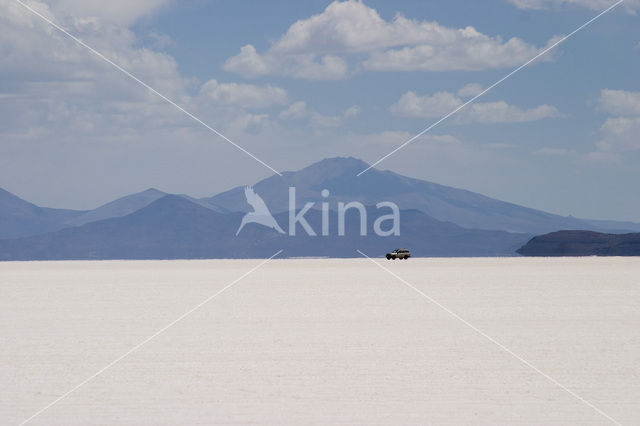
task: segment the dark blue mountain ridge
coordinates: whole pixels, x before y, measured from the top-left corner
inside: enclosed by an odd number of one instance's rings
[[[39,207],[31,203],[27,202],[8,192],[0,189],[0,239],[7,238],[17,238],[35,235],[106,219],[125,216],[134,212],[167,195],[168,194],[152,187],[144,191],[122,197],[102,205],[92,210],[81,211],[77,210],[53,209]],[[225,210],[187,195],[178,195],[204,207],[217,211],[225,211]]]
[[[120,217],[134,212],[144,207],[167,194],[154,188],[150,188],[144,191],[119,198],[115,200],[100,206],[68,221],[67,224],[71,226],[76,226],[100,220],[116,217]]]
[[[86,213],[85,211],[39,207],[18,197],[5,190],[0,187],[0,238],[16,238],[25,236],[41,234],[47,232],[58,230],[67,226],[66,222]]]
[[[451,223],[435,220],[419,210],[401,210],[400,236],[378,237],[372,231],[373,220],[379,213],[375,207],[368,207],[368,236],[359,236],[359,214],[355,211],[348,212],[345,218],[347,234],[339,237],[333,228],[330,236],[309,236],[299,227],[295,237],[252,223],[246,226],[239,235],[235,235],[244,213],[222,213],[206,208],[180,196],[167,195],[126,216],[98,221],[41,235],[18,239],[0,240],[0,260],[121,259],[183,259],[206,258],[262,258],[270,256],[280,249],[284,250],[283,256],[309,256],[358,257],[357,248],[372,256],[380,256],[396,246],[411,247],[414,256],[513,256],[518,248],[532,236],[501,231],[468,230]],[[322,221],[320,210],[312,210],[305,215],[306,220],[319,233]],[[283,229],[288,230],[289,213],[281,213],[274,216]],[[337,212],[331,212],[329,222],[331,227],[337,227]]]

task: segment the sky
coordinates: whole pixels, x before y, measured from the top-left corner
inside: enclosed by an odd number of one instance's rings
[[[616,2],[607,0],[357,1],[140,0],[136,1],[25,0],[27,4],[278,171],[296,170],[327,157],[352,156],[373,163]],[[381,163],[377,167],[558,214],[601,219],[640,220],[640,0],[627,0]],[[89,209],[121,196],[154,187],[167,192],[203,197],[270,176],[273,172],[21,6],[16,0],[0,1],[0,187],[40,206]]]

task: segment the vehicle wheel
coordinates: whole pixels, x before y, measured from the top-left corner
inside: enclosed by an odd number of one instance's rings
[[[386,255],[386,259],[389,260],[390,260],[391,256],[390,258],[390,255]]]
[[[392,256],[392,258],[391,256],[392,260],[396,260],[396,256]]]

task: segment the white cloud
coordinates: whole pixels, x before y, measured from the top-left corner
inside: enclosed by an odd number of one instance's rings
[[[307,106],[306,102],[302,101],[297,101],[284,110],[280,112],[279,117],[282,120],[293,120],[308,119],[311,126],[317,129],[322,128],[326,128],[337,127],[342,124],[342,117],[325,115],[320,113],[314,109]]]
[[[11,97],[14,101],[0,104],[0,134],[5,140],[15,138],[38,140],[45,134],[54,135],[56,140],[83,143],[114,140],[141,140],[158,131],[166,135],[179,133],[183,140],[185,129],[201,137],[194,122],[160,98],[95,56],[12,0],[0,0],[0,9],[7,12],[0,15],[0,54],[3,58],[3,65],[0,69],[3,97]],[[268,117],[246,114],[243,108],[264,108],[288,103],[287,91],[275,86],[227,83],[211,80],[199,88],[198,97],[190,95],[195,83],[181,76],[174,58],[165,53],[141,47],[136,34],[119,22],[130,22],[156,10],[166,2],[143,0],[121,15],[117,13],[124,2],[116,2],[102,9],[96,5],[84,5],[79,2],[30,3],[33,7],[142,80],[222,132],[246,129],[252,131],[265,126]],[[170,41],[155,33],[151,37],[165,44]],[[96,17],[85,17],[95,12]]]
[[[600,129],[601,139],[595,144],[600,151],[612,153],[619,152],[640,150],[640,111],[640,92],[603,89],[600,94],[599,103],[600,108],[613,116],[607,119]]]
[[[361,107],[357,105],[353,105],[345,110],[343,114],[345,118],[346,117],[352,117],[358,115],[361,111]]]
[[[601,151],[633,151],[640,150],[640,138],[637,136],[640,135],[640,117],[635,117],[631,118],[625,117],[618,117],[614,118],[608,118],[601,128],[602,139],[599,140],[596,145]]]
[[[220,83],[213,79],[204,84],[201,89],[201,94],[219,104],[226,105],[233,105],[245,108],[264,108],[275,105],[282,105],[286,103],[288,96],[286,91],[279,87],[268,85],[262,87],[249,84],[227,83]]]
[[[624,116],[640,116],[640,92],[636,92],[620,90],[616,90],[602,89],[599,100],[599,104],[602,109],[611,115]]]
[[[450,37],[444,38],[438,43],[423,44],[415,46],[406,46],[401,48],[375,52],[364,63],[365,68],[382,71],[440,71],[457,70],[474,71],[515,66],[520,65],[538,54],[541,50],[517,38],[512,38],[505,42],[499,37],[490,37],[480,33],[471,27],[459,30],[453,30],[442,27],[438,31],[446,32],[451,31]],[[548,56],[544,56],[539,60],[549,60]]]
[[[468,105],[469,111],[463,113],[463,117],[466,115],[470,121],[489,123],[503,123],[530,122],[548,118],[558,117],[560,112],[553,106],[544,104],[535,108],[527,109],[522,109],[516,106],[510,105],[503,101],[497,102],[479,103]]]
[[[345,60],[337,56],[331,55],[325,55],[318,57],[312,54],[290,55],[278,55],[268,54],[262,55],[258,54],[254,46],[250,44],[242,47],[239,54],[228,59],[223,66],[226,71],[233,72],[247,78],[253,78],[263,75],[276,74],[311,80],[336,80],[345,78],[347,74],[347,64]]]
[[[309,111],[308,111],[306,102],[302,101],[297,101],[289,106],[288,108],[284,110],[279,114],[279,118],[283,120],[294,120],[303,118],[309,116]]]
[[[522,109],[502,101],[497,102],[473,103],[458,112],[455,116],[458,122],[502,123],[517,122],[528,122],[558,116],[558,112],[555,107],[548,105],[543,105],[530,109]],[[440,92],[433,95],[420,96],[411,91],[406,93],[394,104],[390,108],[393,115],[406,117],[437,118],[444,116],[462,105],[464,101],[453,94],[448,92]]]
[[[16,81],[18,75],[23,88],[30,85],[38,90],[43,97],[48,90],[56,90],[63,83],[75,83],[72,87],[67,84],[67,95],[95,94],[99,92],[110,98],[126,99],[141,93],[148,96],[147,90],[131,91],[131,86],[135,84],[91,53],[12,0],[0,0],[0,9],[7,11],[0,16],[0,53],[3,58],[3,65],[0,69],[0,78],[4,81]],[[184,93],[185,81],[179,74],[175,60],[169,55],[144,48],[136,48],[136,35],[126,27],[96,18],[77,18],[55,8],[56,2],[50,7],[43,3],[33,2],[33,7],[43,14],[61,25],[90,45],[150,85],[171,96],[178,96]]]
[[[361,107],[357,105],[352,106],[346,109],[341,116],[335,115],[324,115],[312,108],[308,107],[307,103],[303,101],[297,101],[292,104],[286,109],[280,112],[279,117],[282,120],[299,120],[304,118],[308,118],[311,125],[315,128],[323,128],[338,127],[343,123],[343,119],[352,117],[360,113]]]
[[[392,114],[396,116],[430,118],[444,116],[462,104],[462,100],[451,93],[447,92],[439,92],[431,96],[418,96],[414,91],[409,91],[402,95],[398,101],[389,108]]]
[[[268,114],[256,114],[246,113],[235,117],[231,122],[230,127],[231,131],[236,132],[240,131],[245,132],[252,134],[256,134],[261,132],[266,127],[270,125],[270,122]]]
[[[566,5],[575,5],[597,11],[605,9],[613,5],[616,1],[608,0],[509,0],[512,4],[521,9],[527,9],[540,10],[544,9],[555,8]],[[626,0],[622,5],[630,13],[634,13],[640,6],[640,0]]]
[[[165,102],[125,76],[12,0],[0,0],[0,54],[3,58],[0,76],[5,94],[16,97],[9,109],[5,103],[0,119],[0,133],[5,138],[25,136],[36,140],[38,133],[33,131],[34,122],[42,132],[52,135],[59,141],[88,140],[92,138],[106,138],[108,134],[125,139],[143,133],[145,129],[176,128],[186,125],[187,118],[169,107]],[[53,20],[150,85],[180,103],[189,104],[186,88],[189,82],[180,75],[175,60],[167,54],[137,47],[135,33],[117,23],[96,17],[91,18],[72,16],[64,12],[74,4],[30,2],[32,6],[45,16]],[[127,12],[130,20],[140,16],[141,12],[135,5],[136,13]],[[147,12],[162,2],[140,2],[148,5]]]
[[[457,95],[462,98],[468,98],[473,97],[481,93],[484,89],[485,88],[481,85],[476,83],[470,83],[458,90]]]
[[[170,36],[166,34],[162,34],[154,31],[152,31],[145,36],[145,38],[153,48],[158,49],[163,49],[169,47],[175,47],[176,43]]]
[[[141,18],[157,11],[169,3],[170,0],[120,0],[98,1],[76,0],[52,0],[50,3],[53,9],[63,14],[79,18],[96,18],[102,21],[115,23],[121,25],[129,25]]]
[[[249,44],[242,47],[239,54],[228,59],[225,63],[223,67],[226,71],[234,72],[248,78],[269,74],[277,67],[277,63],[270,58],[259,55],[253,45]]]
[[[275,74],[315,80],[346,78],[349,74],[348,58],[353,63],[351,68],[361,67],[372,70],[387,71],[405,71],[414,70],[435,71],[458,70],[480,70],[519,65],[537,54],[540,49],[517,38],[504,41],[498,36],[493,37],[480,33],[471,26],[459,29],[446,27],[434,22],[410,20],[399,14],[389,21],[382,19],[376,10],[357,0],[348,0],[342,2],[334,1],[321,13],[296,22],[264,53],[258,53],[253,45],[242,46],[239,54],[228,59],[224,66],[225,70],[235,72],[246,77]]]
[[[310,118],[311,125],[315,128],[328,128],[337,127],[342,124],[342,117],[336,116],[324,115],[314,111],[311,115]]]

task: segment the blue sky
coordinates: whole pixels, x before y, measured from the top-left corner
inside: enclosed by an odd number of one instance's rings
[[[304,1],[185,1],[154,0],[98,2],[60,0],[28,3],[279,170],[295,170],[328,156],[349,155],[373,162],[570,31],[613,3],[601,0],[395,1]],[[407,175],[472,190],[497,198],[565,215],[640,221],[640,137],[640,41],[639,0],[627,1],[378,166]],[[2,141],[0,145],[0,186],[40,205],[89,209],[118,196],[152,187],[171,192],[208,196],[237,185],[252,183],[272,173],[47,25],[12,0],[1,0],[0,35],[0,104]]]

